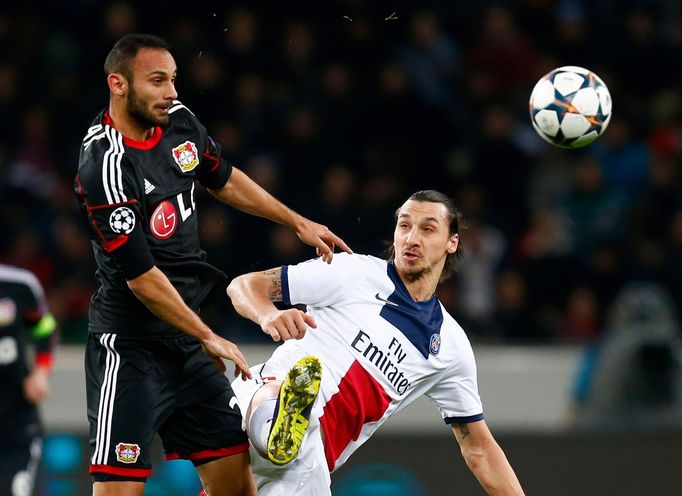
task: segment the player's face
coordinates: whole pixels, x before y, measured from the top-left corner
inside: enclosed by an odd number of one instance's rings
[[[173,100],[177,98],[177,93],[175,89],[176,65],[172,56],[167,50],[143,48],[139,51],[132,64],[132,78],[127,96],[127,112],[145,128],[167,125],[169,120],[168,109],[171,105]]]
[[[413,280],[423,276],[428,273],[435,273],[436,279],[440,278],[447,255],[456,251],[459,239],[457,234],[450,235],[448,212],[446,206],[440,203],[408,200],[400,209],[394,235],[395,266],[400,273]]]

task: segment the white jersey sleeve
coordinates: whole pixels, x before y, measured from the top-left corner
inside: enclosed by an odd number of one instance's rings
[[[478,392],[476,363],[472,348],[464,332],[457,326],[456,336],[457,346],[457,354],[451,365],[443,371],[441,379],[426,393],[439,409],[444,420],[447,424],[472,422],[483,419],[482,403]]]
[[[359,267],[355,258],[361,255],[351,255],[344,253],[335,254],[331,264],[327,264],[320,258],[310,260],[294,265],[282,266],[282,287],[284,304],[298,304],[302,303],[318,307],[328,306],[336,302],[341,302],[351,286]]]

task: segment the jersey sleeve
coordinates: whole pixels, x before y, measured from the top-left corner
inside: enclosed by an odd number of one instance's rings
[[[28,298],[25,300],[29,303],[24,312],[23,319],[26,325],[31,331],[31,338],[35,352],[35,364],[51,368],[53,361],[53,351],[56,345],[58,337],[56,320],[49,311],[46,297],[43,289],[37,278],[31,272],[26,272],[27,277],[26,282]]]
[[[201,151],[201,156],[196,175],[197,180],[204,186],[209,189],[218,189],[223,187],[228,181],[232,171],[232,167],[231,163],[224,159],[221,154],[221,147],[208,134],[205,127],[190,110],[179,101],[175,99],[169,111],[177,118],[185,121],[188,125],[196,127],[202,135],[203,147]]]
[[[476,364],[473,352],[467,339],[462,339],[459,343],[458,358],[453,365],[446,370],[441,380],[426,394],[439,409],[446,424],[475,422],[484,419],[481,400],[478,391]]]
[[[232,172],[232,164],[223,158],[222,159],[220,145],[215,142],[209,135],[206,139],[206,147],[197,171],[197,178],[202,185],[209,189],[218,189],[223,187],[227,183]]]
[[[142,227],[143,214],[139,200],[142,196],[141,189],[134,177],[132,164],[128,163],[125,155],[118,156],[114,153],[104,153],[104,155],[90,159],[80,167],[74,185],[81,212],[89,229],[91,239],[112,256],[126,279],[130,280],[150,270],[155,264]]]
[[[335,254],[331,264],[327,264],[320,258],[313,259],[296,265],[282,265],[282,283],[283,301],[288,304],[303,304],[315,306],[328,306],[342,300],[353,278],[359,273],[360,269],[355,255],[341,253]]]

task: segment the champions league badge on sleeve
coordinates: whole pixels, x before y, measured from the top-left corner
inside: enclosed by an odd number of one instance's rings
[[[135,215],[133,211],[127,207],[119,207],[112,212],[109,219],[110,226],[113,232],[117,234],[129,234],[135,228]]]
[[[141,450],[138,444],[124,443],[117,443],[115,450],[117,460],[122,463],[131,464],[137,462]]]
[[[172,155],[174,160],[183,172],[188,172],[194,169],[199,164],[198,153],[195,143],[186,140],[184,143],[172,149]]]
[[[434,356],[438,354],[440,349],[441,343],[441,338],[439,333],[433,333],[430,339],[429,350],[430,354],[434,355]]]

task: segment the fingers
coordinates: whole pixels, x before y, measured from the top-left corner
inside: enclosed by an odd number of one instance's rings
[[[322,236],[319,236],[316,241],[316,252],[319,256],[321,255],[324,262],[330,263],[333,257],[333,243],[331,246],[324,240]]]
[[[222,362],[221,357],[232,361],[235,365],[237,371],[241,374],[244,379],[251,378],[251,373],[248,365],[240,350],[235,344],[214,334],[211,338],[202,343],[202,351],[209,356],[211,356],[214,362],[223,373],[226,369],[226,365]]]
[[[250,369],[247,363],[240,350],[233,344],[232,356],[231,359],[235,365],[235,374],[237,374],[237,370],[244,380],[253,378]]]
[[[344,251],[347,253],[352,254],[353,252],[351,248],[339,237],[336,235],[331,231],[329,231],[329,238],[332,242],[332,245],[334,245],[338,246]]]
[[[301,339],[305,334],[308,325],[315,328],[316,324],[313,318],[309,316],[303,311],[296,309],[290,309],[277,313],[279,314],[263,326],[263,331],[270,335],[274,341],[293,339]]]
[[[314,318],[310,315],[304,312],[301,312],[303,320],[309,327],[316,329],[317,325]]]

